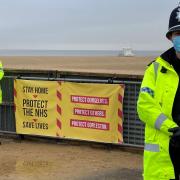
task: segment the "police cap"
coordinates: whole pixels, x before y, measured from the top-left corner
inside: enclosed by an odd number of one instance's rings
[[[175,8],[171,13],[169,20],[169,26],[167,34],[166,32],[166,37],[169,39],[172,32],[176,31],[180,31],[180,5],[179,3],[178,7]]]

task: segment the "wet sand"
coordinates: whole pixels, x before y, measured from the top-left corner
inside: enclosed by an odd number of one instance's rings
[[[16,142],[13,140],[1,140],[3,145],[0,145],[0,179],[5,180],[66,180],[78,180],[76,179],[83,180],[102,180],[106,179],[111,180],[111,179],[116,180],[141,180],[142,166],[142,153],[137,153],[127,152],[118,148],[119,149],[110,149],[99,147],[92,147],[85,145],[76,145],[60,143],[59,144],[31,141],[24,140],[20,142]]]

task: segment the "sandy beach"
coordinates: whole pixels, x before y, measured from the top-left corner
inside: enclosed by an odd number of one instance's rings
[[[144,73],[145,68],[147,64],[154,60],[154,57],[66,57],[58,56],[60,57],[51,56],[53,57],[47,56],[46,57],[40,56],[1,56],[0,59],[2,61],[4,69],[7,70],[22,70],[45,71],[56,71],[64,73],[68,73],[73,74],[73,73],[80,74],[89,74],[94,75],[92,74],[104,76],[108,75],[119,76],[129,76],[142,77]]]

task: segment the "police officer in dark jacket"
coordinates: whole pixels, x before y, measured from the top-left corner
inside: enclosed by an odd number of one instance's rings
[[[169,23],[169,29],[166,35],[167,38],[172,41],[173,45],[173,48],[170,49],[161,55],[162,58],[169,62],[169,64],[173,66],[180,79],[180,3],[179,6],[173,10],[170,16]],[[170,141],[169,147],[169,151],[172,162],[174,167],[176,179],[174,180],[179,180],[180,172],[180,81],[179,79],[178,89],[177,87],[176,95],[174,101],[172,112],[172,117],[179,127],[177,127],[169,129],[169,132],[172,132],[173,134]]]

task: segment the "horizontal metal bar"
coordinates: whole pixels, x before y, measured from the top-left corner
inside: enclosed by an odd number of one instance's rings
[[[81,78],[83,79],[79,78],[57,78],[57,81],[61,81],[76,82],[83,82],[98,83],[108,83],[108,79],[87,79]]]
[[[123,81],[117,80],[113,80],[113,83],[117,84],[121,83],[128,84],[141,84],[143,82],[135,81]]]
[[[122,146],[129,147],[142,148],[144,148],[144,145],[137,145],[133,144],[123,143]]]
[[[43,138],[59,139],[60,140],[74,140],[80,142],[91,142],[103,144],[110,144],[118,146],[129,147],[139,148],[143,148],[145,146],[141,145],[137,145],[124,143],[120,144],[114,143],[98,142],[85,140],[76,139],[68,138],[60,138],[49,136],[38,135],[28,134],[17,134],[16,132],[8,131],[4,131],[0,130],[0,133],[15,135],[19,135],[28,136],[40,138],[40,137]]]
[[[14,102],[7,102],[3,101],[0,105],[1,106],[14,106]]]
[[[6,75],[2,78],[10,78],[15,79],[19,77],[17,76],[12,76]]]
[[[23,79],[32,80],[43,80],[58,81],[62,81],[77,82],[88,82],[86,83],[90,82],[93,83],[91,82],[98,83],[109,83],[111,82],[115,84],[123,83],[124,84],[141,84],[141,82],[139,81],[128,81],[118,80],[114,80],[110,78],[111,79],[106,78],[108,79],[99,79],[93,78],[95,79],[81,78],[55,78],[39,77],[34,77],[20,76],[22,77],[14,76],[5,76],[5,78]]]
[[[6,131],[0,130],[0,133],[8,134],[19,135],[15,132],[11,131]]]

